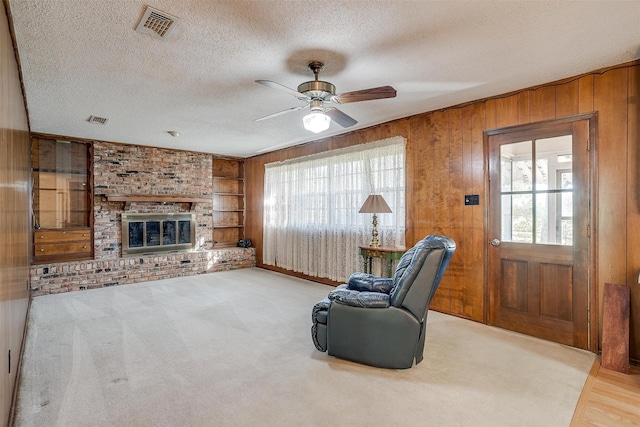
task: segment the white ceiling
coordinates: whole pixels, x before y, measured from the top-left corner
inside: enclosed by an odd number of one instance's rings
[[[15,30],[32,131],[83,138],[182,149],[244,157],[323,138],[399,118],[565,78],[640,58],[640,1],[357,1],[336,1],[70,0],[8,0]],[[253,82],[258,79],[272,80],[293,89],[313,77],[306,65],[314,59],[327,64],[319,77],[336,85],[338,94],[389,84],[397,89],[397,98],[345,104],[338,107],[359,122],[347,130],[332,122],[330,129],[318,135],[303,130],[301,110],[258,122],[253,119],[304,104],[293,96]],[[166,39],[160,40],[134,30],[147,5],[179,18],[179,23]],[[105,126],[87,122],[90,115],[109,118]],[[180,137],[171,137],[166,131],[179,131]]]

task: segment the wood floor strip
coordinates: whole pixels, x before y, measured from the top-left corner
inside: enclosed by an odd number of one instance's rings
[[[600,359],[596,358],[589,373],[578,402],[570,426],[573,427],[584,425],[581,423],[584,417],[584,414],[587,408],[587,403],[591,390],[596,379],[600,368]]]
[[[628,375],[601,367],[599,358],[594,363],[589,374],[574,413],[571,426],[640,426],[640,367],[632,366]]]

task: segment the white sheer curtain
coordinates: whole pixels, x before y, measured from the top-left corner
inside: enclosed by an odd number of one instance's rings
[[[378,214],[378,228],[380,244],[384,246],[404,246],[405,224],[405,138],[395,137],[384,140],[265,165],[263,263],[318,277],[324,277],[337,281],[345,281],[354,272],[362,269],[358,246],[370,244],[372,228],[372,214],[359,214],[358,211],[369,194],[381,194],[393,212],[388,214]]]

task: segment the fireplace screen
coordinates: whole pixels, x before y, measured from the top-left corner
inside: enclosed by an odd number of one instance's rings
[[[144,254],[191,251],[195,248],[195,213],[122,213],[122,234],[123,238],[122,251],[123,257]]]

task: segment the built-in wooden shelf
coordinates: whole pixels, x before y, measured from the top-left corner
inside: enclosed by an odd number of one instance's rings
[[[189,203],[190,207],[191,211],[195,203],[204,202],[211,202],[211,199],[207,197],[183,195],[158,195],[136,194],[110,194],[104,196],[108,202],[124,202],[126,204],[133,202],[143,202],[166,203]]]
[[[220,176],[214,176],[213,179],[216,180],[229,180],[240,181],[244,181],[244,178],[242,177],[221,176]]]
[[[244,165],[243,159],[214,158],[212,167],[213,183],[213,219],[213,234],[214,248],[229,247],[237,247],[239,240],[244,238]]]
[[[31,150],[32,182],[32,205],[34,220],[32,259],[32,264],[39,264],[85,260],[93,258],[93,229],[92,152],[92,144],[78,141],[66,141],[37,136],[33,136]]]

